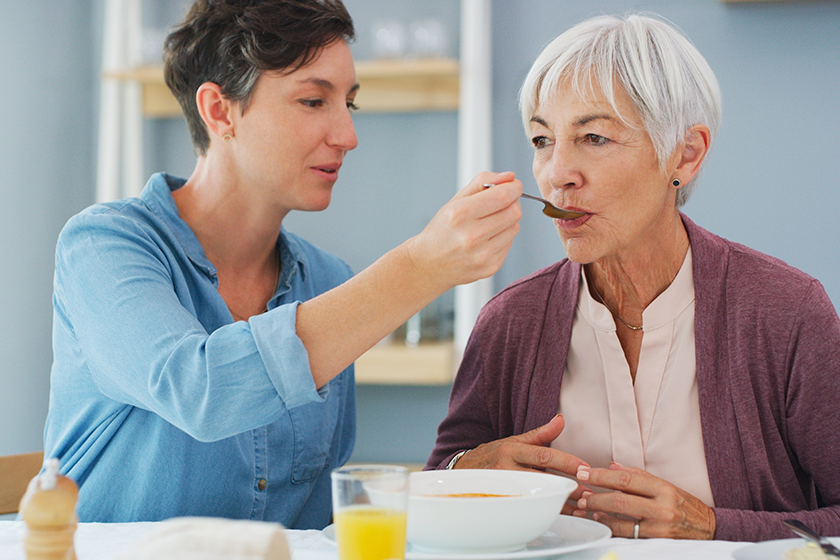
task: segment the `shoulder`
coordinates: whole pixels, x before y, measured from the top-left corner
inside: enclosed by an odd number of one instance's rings
[[[166,225],[139,199],[124,199],[107,203],[97,203],[83,210],[69,219],[59,234],[58,243],[59,250],[70,245],[77,245],[81,243],[95,244],[101,247],[111,238],[142,238],[148,240],[162,237]]]
[[[771,329],[783,335],[794,325],[809,317],[820,316],[836,320],[836,312],[822,285],[817,279],[777,258],[743,245],[712,234],[687,221],[694,260],[694,272],[695,292],[699,301],[704,300],[742,325],[758,328]]]
[[[479,316],[479,321],[495,323],[501,320],[509,322],[525,321],[529,323],[532,318],[543,315],[555,290],[576,285],[579,279],[580,266],[566,259],[558,262],[513,282],[498,293],[485,305]]]
[[[803,294],[819,283],[815,278],[777,258],[761,252],[744,245],[713,234],[686,220],[695,262],[695,283],[706,277],[724,275],[727,290],[730,294],[739,293],[758,302],[770,296],[785,298],[793,294]]]

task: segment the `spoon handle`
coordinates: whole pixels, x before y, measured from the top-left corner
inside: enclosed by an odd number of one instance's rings
[[[519,196],[523,197],[538,201],[540,202],[547,203],[547,201],[539,197],[534,196],[524,193],[523,193]]]
[[[840,551],[827,539],[815,533],[807,526],[801,522],[795,519],[789,519],[782,522],[795,533],[817,544],[824,552],[837,558],[840,558]]]
[[[585,213],[576,211],[566,210],[558,208],[548,201],[544,199],[524,193],[519,196],[540,202],[544,204],[543,213],[549,217],[567,220],[571,220],[579,218],[585,215]],[[488,188],[494,186],[494,184],[483,184],[483,187]]]

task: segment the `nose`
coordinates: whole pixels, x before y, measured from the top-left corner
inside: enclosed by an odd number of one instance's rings
[[[351,112],[348,107],[343,110],[339,110],[336,120],[337,121],[331,130],[327,140],[330,145],[337,148],[345,151],[349,151],[357,147],[358,143],[358,138],[356,134]]]
[[[551,156],[549,175],[549,183],[553,189],[570,189],[579,188],[583,183],[583,179],[580,168],[575,157],[574,148],[564,147],[566,146],[555,145]]]

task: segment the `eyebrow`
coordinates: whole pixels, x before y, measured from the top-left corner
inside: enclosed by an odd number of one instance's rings
[[[583,126],[593,121],[598,120],[602,120],[615,121],[614,117],[608,114],[588,114],[590,115],[585,115],[577,119],[573,124],[574,126],[578,127]]]
[[[326,79],[318,78],[309,78],[298,81],[302,84],[311,83],[332,92],[336,89],[334,84],[330,81]],[[355,83],[348,92],[348,94],[357,91],[360,87],[360,83]]]
[[[580,127],[585,125],[590,122],[597,120],[602,120],[615,121],[614,117],[608,114],[589,114],[578,118],[573,122],[573,126]],[[533,116],[530,120],[530,122],[536,123],[549,129],[548,123],[542,118],[538,116]]]

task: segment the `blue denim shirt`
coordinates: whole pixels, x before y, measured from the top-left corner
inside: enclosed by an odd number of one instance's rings
[[[278,240],[282,273],[268,312],[236,323],[218,292],[218,275],[188,225],[181,219],[171,193],[185,181],[160,173],[151,178],[140,197],[91,207],[69,220],[58,239],[54,285],[53,362],[49,411],[45,432],[45,453],[60,458],[61,472],[80,483],[78,514],[80,521],[118,522],[156,520],[186,515],[278,521],[291,528],[322,528],[331,521],[330,471],[350,458],[355,435],[355,395],[353,366],[316,391],[306,351],[296,332],[296,305],[341,284],[352,275],[345,263],[283,229]]]

